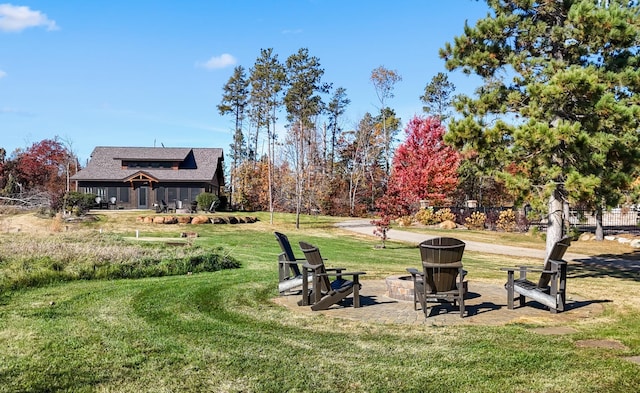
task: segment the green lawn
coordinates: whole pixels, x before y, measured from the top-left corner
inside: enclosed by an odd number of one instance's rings
[[[6,292],[0,296],[0,392],[84,391],[120,392],[456,392],[636,392],[640,382],[640,366],[622,358],[640,355],[640,314],[637,304],[607,304],[604,315],[571,324],[577,334],[550,336],[533,333],[529,325],[437,327],[371,324],[337,319],[317,314],[302,314],[275,305],[269,300],[277,295],[276,255],[280,251],[272,234],[274,229],[287,233],[293,244],[303,239],[319,246],[330,263],[368,272],[364,280],[385,277],[417,264],[417,250],[413,247],[391,242],[386,249],[375,249],[376,239],[350,236],[333,228],[334,218],[305,216],[301,231],[293,229],[293,215],[277,215],[275,225],[268,224],[268,216],[262,213],[258,224],[186,227],[201,234],[195,243],[207,247],[220,247],[243,267],[215,272],[142,279],[77,281]],[[83,225],[83,231],[105,230],[132,237],[137,228],[146,237],[176,237],[185,227],[138,225],[133,216],[109,216],[94,224]],[[464,265],[480,280],[504,279],[498,268],[511,260],[465,252]],[[575,289],[601,291],[638,287],[638,278],[585,276]],[[577,348],[575,342],[579,339],[617,339],[629,349]]]

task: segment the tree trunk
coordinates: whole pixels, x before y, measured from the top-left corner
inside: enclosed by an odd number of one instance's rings
[[[555,190],[549,199],[548,206],[548,221],[546,235],[546,251],[548,256],[554,245],[558,241],[562,238],[563,232],[563,199],[559,190]]]
[[[603,219],[603,211],[601,207],[598,207],[595,211],[595,219],[596,223],[595,238],[596,241],[602,241],[604,240]]]

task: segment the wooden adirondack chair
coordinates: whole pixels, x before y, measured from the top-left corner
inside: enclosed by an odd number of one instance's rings
[[[279,284],[278,289],[281,295],[298,287],[301,287],[303,283],[301,271],[298,264],[303,262],[307,259],[301,258],[296,258],[293,251],[287,236],[279,232],[274,232],[276,238],[280,246],[282,253],[279,254],[278,259]]]
[[[551,313],[555,313],[564,311],[566,300],[566,286],[567,264],[563,259],[565,253],[571,242],[570,237],[564,237],[555,243],[542,268],[534,268],[526,266],[519,266],[511,268],[504,268],[500,269],[508,272],[508,280],[506,284],[508,309],[514,309],[515,294],[517,293],[520,306],[524,306],[527,297],[531,298],[548,307]],[[536,284],[528,279],[526,274],[531,272],[540,272],[541,274]],[[519,277],[515,279],[515,271],[519,271]]]
[[[311,305],[311,310],[323,310],[341,301],[353,293],[353,303],[355,308],[360,307],[360,300],[359,291],[361,287],[358,276],[366,274],[365,272],[344,272],[345,268],[326,268],[322,257],[318,248],[306,242],[299,242],[300,246],[305,256],[307,262],[303,266],[302,278],[303,282],[303,297],[299,305]],[[308,273],[312,278],[312,289],[309,288]],[[352,276],[353,280],[346,280],[343,276]],[[336,276],[333,281],[329,280],[331,276]]]
[[[465,243],[457,239],[448,237],[440,237],[423,241],[420,246],[423,269],[422,273],[413,267],[406,270],[412,275],[414,286],[414,307],[415,311],[419,302],[426,318],[430,314],[429,303],[438,302],[452,302],[455,307],[457,302],[459,306],[460,317],[464,317],[465,307],[464,301],[467,291],[467,284],[464,280],[466,275],[461,261],[465,246]]]

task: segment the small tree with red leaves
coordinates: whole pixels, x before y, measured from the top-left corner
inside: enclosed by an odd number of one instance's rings
[[[377,227],[377,231],[386,234],[390,221],[399,217],[411,214],[412,206],[421,200],[428,200],[433,204],[444,202],[455,189],[458,181],[457,170],[460,160],[458,153],[443,142],[444,128],[436,117],[424,117],[414,116],[405,129],[406,139],[397,149],[393,160],[392,172],[388,182],[387,190],[383,198],[379,199],[376,205],[382,218],[373,222]]]

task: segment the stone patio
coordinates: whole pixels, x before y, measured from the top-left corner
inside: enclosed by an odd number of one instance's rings
[[[308,306],[298,306],[296,301],[300,300],[300,293],[276,297],[274,302],[301,313],[322,314],[326,316],[373,323],[390,324],[433,325],[439,326],[454,325],[502,325],[516,323],[522,323],[549,326],[549,330],[546,334],[566,334],[574,331],[563,329],[553,333],[553,327],[577,320],[591,318],[602,313],[604,308],[601,303],[588,301],[568,295],[566,311],[553,315],[541,305],[533,301],[528,301],[525,307],[517,307],[513,310],[507,310],[506,291],[502,285],[493,283],[470,281],[468,297],[465,303],[466,309],[465,318],[460,318],[458,309],[445,305],[432,308],[432,314],[426,319],[422,310],[414,311],[413,301],[399,300],[388,296],[386,280],[362,280],[361,308],[353,308],[351,297],[347,298],[344,305],[335,305],[325,311],[311,311]],[[545,333],[544,327],[539,331]]]

